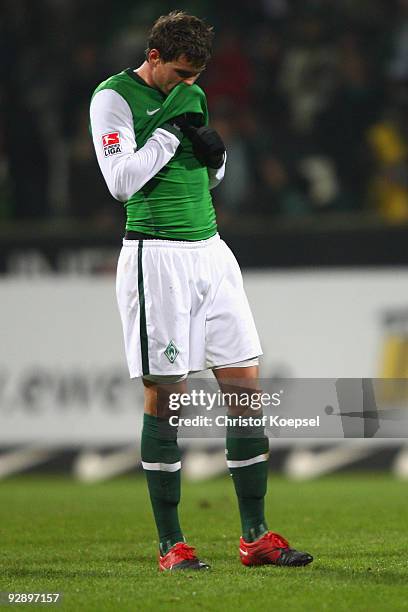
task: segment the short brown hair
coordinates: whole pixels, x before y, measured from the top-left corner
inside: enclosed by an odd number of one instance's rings
[[[152,27],[148,39],[148,47],[146,50],[146,56],[151,49],[158,49],[161,59],[166,62],[177,60],[181,55],[185,55],[187,60],[195,67],[202,67],[207,64],[211,56],[211,50],[213,35],[213,28],[197,17],[187,14],[183,11],[173,11],[166,15],[159,17]]]

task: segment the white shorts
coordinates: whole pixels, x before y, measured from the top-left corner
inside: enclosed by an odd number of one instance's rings
[[[241,271],[232,252],[218,234],[208,240],[192,242],[183,242],[164,240],[124,240],[118,263],[116,289],[123,330],[126,355],[131,378],[147,375],[177,375],[235,363],[261,355],[262,351],[253,318],[243,286]]]

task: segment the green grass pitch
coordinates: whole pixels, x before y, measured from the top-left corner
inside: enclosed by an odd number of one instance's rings
[[[306,568],[243,567],[238,560],[239,521],[232,485],[228,476],[200,484],[184,483],[181,521],[189,542],[197,547],[200,556],[212,565],[211,572],[160,574],[157,569],[157,540],[143,477],[129,477],[94,485],[79,484],[67,478],[36,476],[20,476],[0,483],[0,591],[27,592],[63,592],[63,601],[57,610],[111,611],[159,610],[258,611],[383,611],[408,610],[408,485],[385,475],[337,475],[310,482],[297,483],[274,477],[270,479],[267,503],[267,515],[270,527],[288,538],[294,547],[311,552],[315,557],[315,562]],[[24,608],[28,606],[13,606],[3,609]]]

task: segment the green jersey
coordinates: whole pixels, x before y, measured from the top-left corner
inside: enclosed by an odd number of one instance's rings
[[[127,216],[126,229],[163,238],[186,240],[202,240],[213,236],[217,231],[216,219],[210,191],[208,171],[194,156],[190,140],[180,134],[181,142],[175,154],[165,166],[139,190],[131,195],[124,204]],[[144,146],[155,130],[176,116],[186,113],[197,113],[201,115],[203,124],[208,124],[208,112],[205,94],[199,86],[180,83],[167,96],[157,89],[151,87],[129,68],[101,83],[94,92],[94,96],[102,90],[114,90],[126,101],[132,114],[135,139],[138,151]],[[118,132],[109,135],[114,143],[121,126],[116,125]]]

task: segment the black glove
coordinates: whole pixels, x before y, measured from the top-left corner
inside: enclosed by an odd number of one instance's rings
[[[214,169],[219,169],[222,165],[224,160],[225,146],[219,134],[214,129],[204,125],[199,126],[193,124],[190,116],[187,114],[173,118],[171,121],[180,128],[183,133],[190,139],[195,157],[204,165]]]
[[[183,134],[187,135],[189,128],[198,128],[204,125],[203,115],[199,113],[185,113],[170,119],[165,123],[159,127],[171,133],[177,137],[181,141]]]

